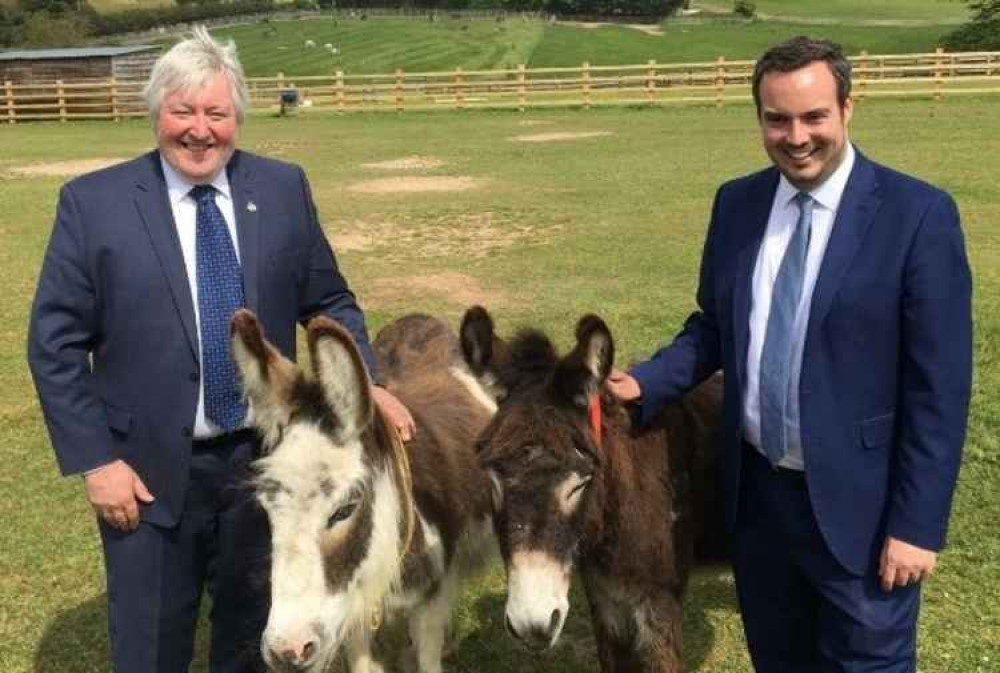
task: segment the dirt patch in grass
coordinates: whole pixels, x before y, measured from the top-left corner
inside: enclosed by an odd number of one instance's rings
[[[434,218],[368,221],[358,220],[333,226],[329,236],[335,252],[373,253],[388,262],[401,262],[414,259],[445,258],[460,256],[466,259],[480,259],[494,253],[516,246],[547,244],[561,229],[561,225],[542,229],[516,221],[511,215],[486,212],[441,216]]]
[[[11,166],[6,169],[8,173],[16,177],[72,177],[104,168],[126,161],[126,158],[114,157],[97,158],[24,165],[20,166]]]
[[[382,195],[387,194],[399,194],[429,192],[443,192],[466,191],[479,188],[486,184],[487,180],[465,176],[428,176],[424,177],[408,176],[377,179],[355,183],[348,187],[349,191],[358,193]]]
[[[663,36],[664,34],[661,28],[658,24],[627,24],[604,22],[570,22],[559,22],[564,25],[588,29],[594,29],[607,26],[618,26],[632,29],[653,36]]]
[[[554,124],[555,122],[548,120],[522,120],[518,122],[519,126],[525,127],[548,126]]]
[[[383,170],[427,170],[437,168],[444,165],[445,161],[431,157],[413,156],[392,160],[362,164],[362,167]]]
[[[542,133],[519,135],[509,139],[518,142],[555,142],[577,140],[587,138],[606,136],[612,135],[611,131],[594,131],[590,132],[558,132]]]
[[[381,306],[403,304],[410,304],[416,298],[426,299],[428,294],[460,307],[475,305],[500,306],[506,304],[506,294],[502,291],[483,287],[477,279],[472,276],[457,272],[443,272],[435,274],[377,278],[363,293],[365,303]]]
[[[289,150],[299,150],[313,148],[316,146],[312,143],[289,141],[263,141],[254,144],[253,149],[256,152],[263,155],[272,157],[283,156],[287,154]]]

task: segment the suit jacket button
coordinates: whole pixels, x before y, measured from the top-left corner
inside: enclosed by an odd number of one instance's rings
[[[190,438],[192,435],[192,429],[189,427],[184,427],[182,430],[182,435],[186,438]]]

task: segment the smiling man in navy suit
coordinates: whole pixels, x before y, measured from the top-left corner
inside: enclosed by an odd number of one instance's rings
[[[757,63],[752,85],[764,147],[774,167],[722,185],[716,196],[702,259],[697,310],[670,344],[627,373],[614,371],[606,386],[618,398],[637,404],[641,421],[721,368],[725,375],[722,477],[734,539],[734,568],[745,631],[753,664],[759,673],[911,673],[916,670],[916,629],[921,582],[931,574],[944,540],[965,437],[972,371],[971,279],[956,205],[944,191],[870,161],[849,143],[847,128],[852,115],[850,66],[836,44],[800,37],[772,48]]]
[[[33,306],[29,338],[29,361],[61,472],[84,475],[87,496],[96,511],[105,556],[113,666],[115,673],[181,673],[189,668],[201,595],[206,586],[213,599],[210,665],[212,673],[239,673],[264,669],[258,647],[268,608],[266,556],[269,546],[267,522],[247,490],[248,466],[259,450],[229,351],[229,320],[242,305],[256,312],[269,339],[289,358],[295,358],[296,325],[322,312],[341,322],[357,340],[374,381],[378,381],[362,313],[340,272],[321,228],[303,170],[235,149],[249,93],[233,45],[219,45],[201,28],[170,50],[155,65],[145,92],[159,148],[134,160],[72,180],[63,187]],[[406,440],[414,430],[411,414],[391,394],[376,385],[372,393],[380,409]]]

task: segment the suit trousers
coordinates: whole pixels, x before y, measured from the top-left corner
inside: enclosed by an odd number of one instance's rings
[[[810,502],[805,473],[773,467],[756,449],[746,444],[743,453],[740,498],[736,529],[733,563],[745,634],[756,673],[914,673],[916,669],[916,628],[919,605],[919,585],[898,587],[886,594],[879,585],[877,555],[872,560],[870,572],[861,577],[848,572],[832,556],[817,525]]]
[[[114,673],[186,673],[192,659],[201,598],[206,587],[212,599],[210,666],[211,673],[249,673],[266,670],[260,655],[260,638],[267,619],[269,604],[269,526],[266,515],[253,498],[249,482],[249,464],[257,453],[258,441],[246,430],[225,439],[194,443],[189,484],[181,521],[172,529],[143,522],[135,532],[124,533],[99,522],[104,551],[108,590],[109,629]]]

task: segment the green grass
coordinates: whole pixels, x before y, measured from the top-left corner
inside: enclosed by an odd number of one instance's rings
[[[907,53],[932,51],[951,27],[941,26],[881,27],[841,25],[808,26],[775,22],[746,23],[727,21],[661,23],[662,35],[650,35],[625,26],[578,27],[517,18],[505,21],[453,19],[445,18],[437,21],[397,19],[332,19],[328,16],[314,20],[263,23],[219,29],[214,34],[235,39],[248,76],[273,76],[280,72],[290,76],[327,75],[338,69],[350,74],[392,73],[398,67],[410,72],[451,70],[459,66],[466,70],[511,68],[522,62],[532,67],[576,67],[585,61],[595,65],[640,64],[652,59],[662,63],[716,60],[720,55],[730,59],[754,59],[770,45],[804,32],[840,42],[848,53]],[[329,44],[339,51],[334,55],[323,45]],[[316,46],[305,46],[310,39]]]
[[[546,328],[565,347],[576,319],[587,310],[600,313],[614,330],[621,364],[647,354],[676,331],[691,308],[700,251],[713,191],[720,182],[766,164],[749,105],[722,108],[618,109],[517,113],[306,115],[285,119],[256,115],[248,121],[242,145],[305,166],[323,219],[341,250],[339,257],[375,328],[410,310],[440,314],[455,324],[466,304],[482,300],[494,311],[501,333],[528,322]],[[0,300],[0,501],[0,517],[5,522],[0,549],[0,669],[6,673],[108,671],[104,618],[105,596],[96,530],[78,479],[59,478],[24,363],[24,334],[29,305],[62,178],[13,178],[11,167],[74,158],[132,156],[152,145],[147,124],[37,124],[0,127],[0,281],[6,289]],[[960,204],[975,278],[976,379],[969,436],[947,551],[927,588],[920,633],[921,673],[987,673],[995,669],[1000,648],[1000,458],[1000,352],[1000,209],[996,197],[996,175],[1000,174],[1000,137],[982,124],[996,113],[997,98],[930,101],[866,101],[856,109],[851,135],[869,156],[948,188]],[[585,606],[576,597],[563,645],[545,656],[527,656],[502,633],[502,574],[496,570],[467,589],[457,613],[457,647],[447,664],[451,673],[596,673]],[[693,672],[742,673],[748,670],[730,575],[718,568],[697,575],[686,608],[686,657]],[[363,164],[416,155],[445,162],[421,175],[474,176],[487,181],[482,189],[465,192],[373,195],[350,190],[355,181],[412,174],[367,168]],[[520,134],[555,131],[611,131],[608,135],[569,142],[528,144],[509,140]]]
[[[625,27],[604,27],[587,31],[567,26],[549,26],[530,60],[531,67],[550,67],[578,65],[585,61],[595,65],[619,65],[644,63],[651,59],[661,63],[713,61],[721,55],[730,60],[754,60],[769,47],[793,36],[806,33],[812,36],[832,39],[841,44],[847,54],[854,55],[866,49],[870,54],[885,53],[919,53],[933,50],[947,30],[937,27],[806,26],[773,22],[738,23],[718,22],[695,24],[664,22],[661,26],[664,36],[647,35]]]
[[[968,18],[968,7],[963,0],[824,0],[820,2],[811,2],[800,0],[753,0],[758,13],[773,16],[783,16],[807,19],[832,19],[845,22],[872,20],[962,21]],[[733,6],[732,0],[695,0],[691,6],[730,10]]]
[[[174,0],[88,0],[88,2],[97,12],[102,14],[135,9],[151,9],[171,6],[175,5]]]
[[[517,19],[501,22],[485,20],[457,20],[445,18],[434,22],[417,19],[376,19],[366,20],[323,17],[322,19],[264,23],[218,30],[215,35],[234,38],[239,48],[241,59],[249,76],[267,76],[280,72],[297,75],[329,74],[338,68],[353,74],[389,73],[400,67],[412,72],[446,70],[462,67],[467,70],[513,67],[529,58],[543,32],[543,23]],[[324,44],[330,44],[339,51],[332,54]],[[315,47],[305,46],[310,39]]]

